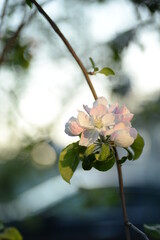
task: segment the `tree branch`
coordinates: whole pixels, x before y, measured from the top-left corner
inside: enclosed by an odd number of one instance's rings
[[[124,220],[126,235],[127,240],[130,240],[130,235],[128,223],[129,222],[128,219],[127,211],[126,206],[125,196],[124,192],[123,179],[122,173],[121,164],[118,164],[118,162],[119,158],[118,153],[116,148],[114,148],[116,161],[117,170],[118,174],[119,184],[119,188],[120,192],[121,200],[122,207]]]
[[[1,31],[1,27],[2,29],[3,22],[6,12],[7,7],[8,5],[8,1],[10,0],[5,0],[3,7],[2,13],[1,15],[0,28],[0,33]]]

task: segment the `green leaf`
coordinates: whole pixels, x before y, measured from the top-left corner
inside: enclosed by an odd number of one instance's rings
[[[97,68],[96,67],[94,62],[92,58],[90,56],[89,59],[91,63],[93,69]]]
[[[88,155],[92,154],[95,149],[95,144],[92,144],[88,147],[87,148],[85,152],[85,156],[90,156]]]
[[[32,4],[31,0],[26,0],[26,4],[31,8],[32,8]]]
[[[123,164],[128,158],[128,156],[126,156],[122,157],[119,161],[118,159],[118,164]]]
[[[93,164],[94,160],[95,162],[95,158],[94,154],[93,154],[89,155],[89,156],[84,158],[82,164],[82,168],[85,170],[90,170],[92,168]]]
[[[69,145],[61,151],[59,159],[59,167],[60,173],[62,177],[66,182],[70,183],[70,179],[72,178],[73,174],[75,171],[77,167],[80,160],[81,157],[82,159],[82,154],[83,154],[86,148],[81,146],[79,146],[79,141],[75,143],[73,143]]]
[[[4,225],[0,220],[0,232],[4,231]]]
[[[104,76],[115,75],[115,73],[111,68],[105,67],[106,68],[102,68],[99,72],[100,73],[106,75]]]
[[[15,228],[6,228],[3,233],[0,233],[0,240],[22,240],[23,239],[21,235],[17,229]]]
[[[130,160],[134,159],[133,158],[133,155],[131,151],[127,148],[123,148],[128,152],[128,155],[123,157],[119,160],[118,161],[119,165],[120,164],[124,163],[127,159]]]
[[[108,158],[106,159],[108,160],[102,161],[98,161],[94,162],[93,167],[100,171],[106,171],[112,168],[115,162],[115,157],[113,151]]]
[[[96,67],[94,68],[94,72],[96,72],[100,70],[98,69],[100,68]]]
[[[137,137],[132,145],[130,146],[134,153],[134,157],[133,160],[135,160],[139,158],[143,150],[144,145],[144,141],[142,137],[138,134]]]
[[[99,159],[97,160],[102,161],[108,160],[106,159],[109,157],[110,153],[110,149],[108,144],[104,144],[103,142],[101,149]]]
[[[145,233],[156,239],[160,239],[160,224],[152,225],[150,225],[144,224],[144,229]]]

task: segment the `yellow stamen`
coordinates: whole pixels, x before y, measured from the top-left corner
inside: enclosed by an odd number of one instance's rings
[[[103,126],[103,124],[101,119],[94,119],[94,126],[99,129],[101,129]]]

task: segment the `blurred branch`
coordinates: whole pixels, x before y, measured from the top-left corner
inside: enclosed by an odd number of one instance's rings
[[[0,33],[1,31],[1,27],[2,29],[3,22],[6,12],[6,11],[8,4],[9,0],[5,0],[2,11],[1,19],[0,20],[1,20],[0,23]]]
[[[24,27],[25,26],[31,21],[34,16],[36,12],[35,10],[29,17],[27,20],[23,19],[21,24],[19,25],[17,29],[12,36],[8,41],[4,47],[1,54],[0,59],[0,65],[5,61],[5,57],[7,53],[14,45],[18,36],[19,36],[21,32]],[[25,17],[25,12],[24,15]]]
[[[15,45],[17,37],[19,36],[24,27],[28,25],[31,22],[37,11],[36,9],[28,18],[28,19],[25,18],[26,12],[27,11],[24,11],[24,15],[22,21],[13,34],[8,40],[3,49],[0,55],[0,66],[5,60],[6,54],[8,53],[11,48]],[[8,3],[9,0],[6,0],[3,10],[3,12],[1,18],[3,19],[5,15],[6,11],[6,10]],[[49,0],[47,0],[43,2],[42,5],[46,4],[47,3],[51,1]],[[22,4],[22,6],[26,7],[25,0]],[[2,25],[2,20],[1,22],[1,27]]]

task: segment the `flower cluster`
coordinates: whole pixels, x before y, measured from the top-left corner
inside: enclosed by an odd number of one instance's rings
[[[84,146],[88,146],[96,142],[100,136],[101,137],[106,138],[116,146],[124,147],[128,147],[132,145],[137,136],[137,132],[135,128],[132,128],[131,121],[133,114],[128,110],[126,106],[120,107],[118,103],[111,105],[108,104],[107,100],[103,97],[99,97],[93,104],[93,108],[90,108],[86,105],[83,106],[86,113],[82,111],[79,111],[77,118],[71,117],[65,126],[65,133],[71,136],[76,136],[80,135],[79,145]]]

